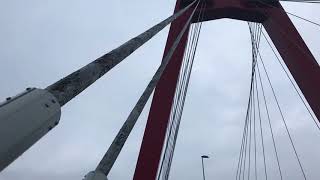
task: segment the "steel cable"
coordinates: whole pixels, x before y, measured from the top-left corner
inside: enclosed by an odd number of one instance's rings
[[[122,149],[133,128],[137,121],[141,113],[149,98],[157,84],[160,78],[172,56],[175,50],[186,31],[189,26],[195,11],[195,9],[191,14],[186,23],[177,37],[172,46],[164,58],[161,64],[154,75],[136,104],[130,113],[125,122],[116,136],[109,148],[107,152],[102,159],[95,170],[103,173],[107,176],[116,160]],[[195,6],[198,7],[199,3]]]
[[[271,123],[271,121],[268,108],[265,97],[263,88],[261,79],[260,79],[260,83],[261,85],[264,102],[267,115],[267,117],[269,125],[271,135],[273,144],[274,151],[276,156],[277,163],[280,177],[281,180],[283,179],[281,168],[281,167],[278,154],[276,145],[273,131]],[[254,35],[251,30],[251,36],[253,36],[252,41],[255,57],[254,57],[256,62],[256,66],[254,68],[257,66],[258,66],[257,61],[257,54],[259,46],[258,42],[256,41],[260,41],[261,34],[261,30],[260,29],[259,35],[255,37],[254,36]],[[259,38],[257,37],[260,36]],[[260,77],[260,73],[259,76]]]
[[[294,153],[299,164],[299,166],[305,180],[307,179],[306,176],[305,172],[302,166],[302,164],[300,160],[299,156],[296,149],[292,138],[289,130],[285,119],[279,103],[278,100],[277,95],[276,97],[275,91],[272,84],[267,71],[262,59],[260,52],[258,50],[258,52],[260,60],[261,64],[262,62],[264,72],[265,72],[269,85],[272,91],[273,96],[276,102],[278,110],[279,110],[281,117],[282,120],[285,127],[285,128],[290,140],[290,142],[294,151]],[[257,70],[259,71],[259,66],[257,66]]]
[[[320,128],[318,122],[311,112],[302,96],[298,90],[298,89],[293,81],[290,77],[289,74],[282,63],[281,62],[280,58],[277,54],[275,49],[272,46],[270,42],[267,38],[264,32],[262,32],[262,34],[264,37],[264,38],[271,49],[276,58],[282,69],[285,73],[287,77],[290,81],[291,84],[295,90],[298,95],[300,99],[303,103],[308,112],[313,120],[313,121],[320,132]]]
[[[182,66],[179,77],[174,100],[174,104],[171,111],[170,116],[170,122],[168,127],[166,140],[166,144],[164,148],[163,153],[161,164],[159,169],[158,178],[162,177],[162,179],[167,180],[169,177],[170,170],[176,142],[182,114],[184,104],[189,81],[192,67],[194,58],[194,55],[198,41],[202,22],[191,26],[191,31],[187,45]],[[200,12],[198,16],[198,22],[202,20],[203,13],[201,8],[205,5],[202,2]]]

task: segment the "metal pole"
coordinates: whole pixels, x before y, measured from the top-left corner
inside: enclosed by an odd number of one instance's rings
[[[176,40],[165,57],[162,62],[163,62],[158,69],[150,82],[140,98],[131,112],[112,143],[107,152],[95,170],[102,172],[107,176],[111,169],[122,149],[136,122],[149,98],[160,79],[165,69],[175,50],[182,38],[188,28],[190,24],[196,8],[191,15],[176,39]],[[195,6],[197,7],[199,3]]]
[[[169,24],[180,16],[190,8],[196,1],[194,1],[188,6],[154,26],[148,30],[137,36],[133,38],[117,48],[99,58],[85,66],[62,79],[46,88],[50,92],[56,97],[60,105],[62,106],[64,105],[92,84],[101,77],[140,47],[154,36]]]
[[[210,157],[206,155],[202,155],[201,157],[202,163],[202,168],[203,176],[203,180],[205,180],[205,176],[204,163],[203,159],[205,158],[209,158]]]
[[[203,180],[205,180],[205,175],[204,166],[203,157],[201,157],[202,163],[202,168],[203,176]]]

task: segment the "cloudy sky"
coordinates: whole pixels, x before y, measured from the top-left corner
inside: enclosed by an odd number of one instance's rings
[[[21,92],[27,87],[35,87],[44,88],[114,48],[172,14],[175,0],[158,1],[138,0],[133,1],[77,0],[31,0],[27,1],[17,0],[0,0],[0,58],[1,62],[0,71],[0,97],[3,99]],[[249,88],[251,57],[251,48],[248,28],[246,22],[223,19],[204,23],[195,60],[171,172],[170,179],[202,179],[200,155],[206,154],[212,157],[206,161],[207,179],[231,179],[235,176]],[[85,91],[63,107],[60,124],[8,167],[0,173],[0,180],[32,180],[36,179],[57,180],[79,180],[88,172],[94,169],[111,143],[114,137],[159,65],[168,32],[167,28],[159,34]],[[261,45],[261,50],[276,90],[308,179],[318,179],[320,173],[318,169],[320,144],[320,131],[316,128],[285,75],[281,70],[264,39]],[[150,105],[150,100],[110,174],[109,179],[124,180],[132,178]],[[276,109],[272,107],[274,128],[285,179],[295,180],[303,179]],[[320,29],[316,26],[292,17],[294,23],[316,58],[320,60]],[[314,4],[283,3],[287,11],[292,12],[320,23],[320,5]],[[266,129],[266,141],[270,179],[278,179],[270,135]],[[259,177],[263,172],[259,164]],[[271,98],[270,89],[267,96]]]

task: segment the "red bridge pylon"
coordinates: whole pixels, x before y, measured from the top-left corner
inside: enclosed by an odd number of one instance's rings
[[[279,2],[280,1],[252,0],[203,0],[205,3],[203,21],[216,20],[216,19],[227,18],[262,23],[267,32],[278,50],[293,77],[317,118],[320,120],[320,67]],[[161,153],[165,138],[166,130],[168,123],[178,78],[183,58],[184,52],[187,42],[188,32],[186,32],[175,52],[159,82],[155,91],[144,135],[134,176],[134,180],[151,180],[156,179],[159,163],[160,163]],[[164,53],[165,56],[193,10],[191,9],[172,23],[169,33]],[[190,3],[190,0],[177,0],[175,10],[176,12]],[[196,23],[196,17],[193,22]]]

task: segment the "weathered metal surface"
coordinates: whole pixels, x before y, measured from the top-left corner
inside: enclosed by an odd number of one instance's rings
[[[161,64],[154,75],[146,88],[133,109],[129,115],[127,119],[121,128],[116,137],[109,148],[107,152],[97,167],[96,171],[100,171],[108,175],[111,169],[122,149],[126,141],[138,119],[149,98],[155,88],[161,77],[168,63],[172,57],[183,36],[188,29],[193,15],[195,11],[193,11],[188,20],[175,40],[173,44],[164,58]]]
[[[108,180],[107,176],[103,173],[99,171],[92,171],[90,172],[86,175],[84,176],[83,180]]]
[[[14,161],[49,131],[59,123],[61,113],[61,109],[55,97],[47,91],[42,89],[28,88],[26,91],[20,94],[15,97],[9,98],[2,104],[0,104],[0,143],[1,141],[0,150],[0,171],[1,171]]]
[[[46,88],[50,92],[57,98],[60,105],[63,106],[69,101],[80,93],[85,89],[92,84],[127,57],[149,40],[174,20],[180,16],[190,8],[194,4],[190,4],[190,5],[171,16],[134,38],[133,38],[122,45],[94,61],[85,66],[62,79]]]

